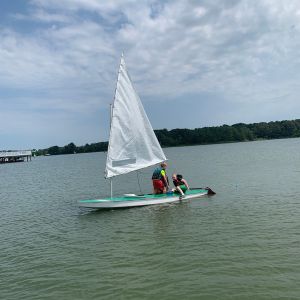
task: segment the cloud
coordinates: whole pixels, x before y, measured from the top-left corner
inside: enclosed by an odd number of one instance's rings
[[[119,1],[69,0],[53,1],[31,0],[27,10],[11,16],[11,25],[0,24],[0,101],[6,103],[7,115],[14,116],[14,111],[19,109],[16,104],[21,102],[27,105],[33,113],[49,110],[54,107],[68,116],[74,116],[81,112],[85,114],[93,112],[97,107],[107,107],[113,96],[120,53],[124,50],[127,65],[137,91],[147,102],[180,100],[182,104],[189,95],[200,95],[193,101],[201,101],[201,95],[207,93],[233,106],[244,105],[256,121],[255,110],[259,104],[264,108],[261,118],[271,119],[273,115],[280,118],[280,110],[284,118],[295,114],[279,104],[284,101],[292,107],[298,107],[296,102],[299,96],[299,59],[300,3],[295,0],[287,1],[280,0],[276,1],[264,0],[257,2],[247,0],[215,1]],[[217,117],[216,124],[224,120],[243,121],[244,110],[221,118],[221,111]],[[246,116],[250,122],[252,116]],[[0,119],[0,125],[5,124]]]
[[[47,14],[44,10],[59,10],[66,13],[70,17],[70,11],[74,14],[72,21],[62,26],[55,25],[42,31],[44,38],[29,41],[31,47],[39,53],[44,52],[49,59],[38,60],[55,65],[58,72],[80,75],[83,69],[89,70],[91,65],[99,64],[99,70],[104,70],[113,75],[112,71],[108,69],[108,65],[100,64],[101,58],[116,59],[123,47],[133,74],[142,85],[144,91],[148,94],[154,91],[165,96],[171,92],[169,86],[179,86],[172,94],[183,94],[191,90],[214,90],[219,88],[221,92],[232,85],[232,89],[236,90],[235,81],[240,85],[241,77],[247,80],[258,75],[263,77],[272,65],[279,64],[288,53],[288,45],[299,46],[293,43],[293,37],[288,35],[297,30],[292,25],[292,19],[299,22],[295,8],[299,6],[296,1],[286,6],[280,0],[277,6],[267,0],[258,5],[247,1],[230,1],[226,4],[219,0],[214,6],[204,1],[202,5],[195,2],[172,1],[159,6],[154,1],[151,6],[144,2],[127,1],[103,3],[98,1],[36,1],[30,2],[39,9],[40,20],[55,21],[55,15],[64,20],[63,14]],[[81,11],[98,14],[103,19],[96,21],[90,21],[80,15]],[[123,22],[120,23],[121,18],[116,18],[114,28],[107,28],[106,20],[113,14],[123,16]],[[286,43],[279,42],[279,37],[284,37]],[[99,60],[92,63],[93,57]]]
[[[12,18],[13,18],[19,21],[33,21],[47,23],[54,23],[52,22],[59,23],[69,23],[73,20],[67,15],[55,13],[50,13],[42,9],[34,9],[36,10],[32,10],[29,14],[22,14],[18,13],[12,14]]]

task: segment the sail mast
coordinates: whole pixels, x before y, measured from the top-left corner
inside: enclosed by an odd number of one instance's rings
[[[112,123],[113,115],[113,106],[115,101],[117,88],[118,84],[119,76],[120,72],[120,68],[123,57],[123,53],[122,51],[120,62],[120,64],[118,72],[116,85],[115,90],[114,96],[113,103],[110,104],[110,136],[111,134]],[[113,193],[113,177],[110,177],[110,193],[112,199]],[[105,178],[107,178],[107,170],[105,170]],[[110,144],[109,142],[108,149],[108,153],[110,152],[109,150]],[[108,156],[107,154],[107,158],[108,160]],[[107,165],[107,162],[106,163]]]
[[[114,95],[113,101],[114,102],[110,103],[110,126],[109,139],[108,146],[106,163],[105,176],[106,179],[110,177],[108,177],[108,172],[107,167],[109,163],[109,157],[110,149],[111,145],[110,138],[112,134],[112,125],[113,113],[113,109],[116,97],[117,90],[119,78],[121,67],[121,65],[123,57],[123,51],[121,55],[120,61],[117,78]],[[111,183],[111,195],[112,193],[112,181]]]
[[[113,177],[111,177],[110,180],[110,193],[112,199],[113,193]],[[113,104],[110,104],[110,129],[111,127],[112,120],[113,108]]]

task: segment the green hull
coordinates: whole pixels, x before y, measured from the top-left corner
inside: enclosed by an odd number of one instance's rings
[[[180,197],[180,195],[176,193],[171,193],[154,195],[154,194],[135,195],[131,195],[116,197],[109,197],[101,199],[83,200],[79,201],[79,205],[84,207],[101,208],[108,208],[127,207],[140,206],[160,204],[169,203],[175,202],[184,199],[188,199],[195,198],[215,193],[209,188],[202,189],[204,188],[194,188],[196,189],[191,189],[186,192],[184,198]]]

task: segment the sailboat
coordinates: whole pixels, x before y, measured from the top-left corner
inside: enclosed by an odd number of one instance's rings
[[[127,70],[123,54],[122,53],[119,70],[114,100],[111,109],[111,117],[110,132],[105,173],[105,178],[110,180],[110,196],[102,199],[83,200],[79,201],[79,206],[94,208],[118,208],[140,206],[153,205],[176,202],[181,200],[180,195],[172,192],[164,194],[143,194],[139,195],[133,194],[125,194],[122,196],[113,197],[113,177],[118,176],[149,167],[158,164],[167,160],[167,159],[158,141],[138,95],[133,86]],[[195,188],[187,191],[184,199],[195,198],[214,193],[210,188]]]

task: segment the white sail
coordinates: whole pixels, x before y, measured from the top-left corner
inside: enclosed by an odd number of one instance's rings
[[[165,156],[156,137],[151,125],[145,112],[139,97],[134,88],[127,72],[125,62],[122,55],[121,59],[115,96],[112,110],[111,125],[105,174],[107,178],[127,173],[153,165],[166,160]]]

